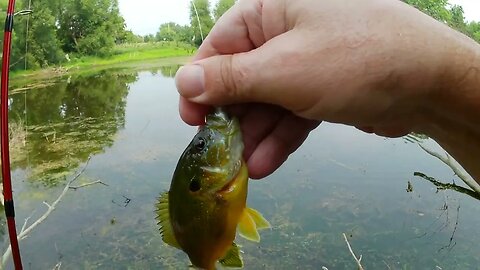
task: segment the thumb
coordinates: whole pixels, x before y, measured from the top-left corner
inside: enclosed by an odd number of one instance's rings
[[[190,101],[202,104],[213,105],[224,105],[234,103],[240,103],[252,101],[255,99],[251,90],[256,83],[257,77],[254,63],[249,62],[249,56],[250,52],[230,55],[218,55],[207,58],[182,67],[178,71],[175,78],[178,91],[182,96]]]
[[[185,98],[192,102],[201,104],[219,106],[237,103],[256,102],[266,103],[278,105],[292,110],[285,98],[292,86],[291,76],[285,68],[280,60],[286,49],[275,45],[283,43],[280,41],[275,41],[250,51],[236,54],[211,56],[182,67],[177,73],[175,80],[179,93]]]

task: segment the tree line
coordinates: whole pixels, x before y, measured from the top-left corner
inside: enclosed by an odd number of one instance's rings
[[[33,10],[33,14],[26,16],[16,16],[12,47],[11,66],[12,70],[42,68],[63,63],[73,57],[92,56],[106,57],[115,53],[115,45],[125,43],[154,42],[161,42],[165,41],[190,44],[197,47],[202,43],[202,39],[206,37],[216,21],[231,7],[235,4],[236,0],[219,0],[213,9],[208,0],[191,0],[189,9],[190,21],[189,25],[182,25],[172,22],[165,23],[159,26],[157,33],[144,36],[139,36],[126,29],[124,18],[120,14],[117,0],[17,0],[16,10],[29,9]],[[402,0],[440,21],[480,42],[480,22],[465,22],[463,7],[455,5],[450,6],[447,0]],[[4,21],[7,1],[1,1],[0,6],[0,21]]]
[[[190,6],[190,25],[180,25],[173,22],[166,23],[161,25],[156,35],[150,35],[146,37],[146,41],[176,41],[188,43],[192,43],[197,46],[201,45],[203,35],[204,38],[209,32],[213,26],[215,21],[219,19],[229,8],[235,4],[236,0],[222,0],[218,1],[212,12],[208,0],[192,0]],[[447,0],[401,0],[404,2],[416,8],[437,20],[444,23],[480,43],[480,22],[473,21],[469,22],[465,20],[463,7],[456,5],[450,5]]]
[[[14,29],[12,41],[11,70],[26,69],[37,69],[60,64],[74,58],[85,56],[96,56],[103,57],[110,56],[115,53],[115,45],[125,43],[135,43],[157,41],[174,41],[199,46],[202,41],[202,36],[207,35],[214,23],[215,18],[219,18],[226,10],[234,4],[235,0],[220,0],[213,11],[215,15],[211,16],[209,0],[195,0],[191,2],[190,14],[191,24],[183,26],[173,23],[162,24],[155,35],[139,36],[126,29],[125,21],[120,13],[117,0],[16,0],[16,11],[27,9],[34,11],[29,15],[15,17]],[[0,6],[0,20],[5,21],[7,1],[1,1]]]
[[[152,34],[145,37],[145,42],[154,41],[171,41],[187,43],[198,47],[202,43],[202,39],[209,33],[215,22],[217,20],[231,7],[235,4],[236,0],[219,0],[213,9],[213,11],[208,0],[191,0],[189,10],[190,18],[190,25],[182,25],[172,22],[165,23],[160,25],[159,29],[155,35]]]
[[[61,63],[68,60],[69,55],[89,55],[106,56],[111,54],[115,44],[129,41],[134,34],[126,30],[124,20],[119,11],[118,0],[21,0],[16,2],[16,10],[30,9],[34,13],[24,16],[15,16],[12,44],[11,69],[32,69],[45,67]],[[7,1],[1,1],[0,8],[2,12],[0,20],[4,21]]]
[[[464,16],[464,11],[462,7],[458,5],[454,5],[450,6],[448,3],[448,0],[402,0],[405,2],[415,7],[423,12],[439,21],[444,23],[462,33],[468,36],[480,44],[480,22],[472,21],[467,23]]]

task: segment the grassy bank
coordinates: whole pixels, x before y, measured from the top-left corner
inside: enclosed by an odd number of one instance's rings
[[[169,58],[186,57],[191,56],[195,52],[195,48],[188,45],[171,42],[158,42],[154,43],[147,43],[125,44],[116,46],[113,55],[108,57],[100,57],[90,56],[76,57],[75,55],[69,56],[70,60],[58,66],[37,70],[15,71],[11,72],[11,81],[30,79],[40,79],[45,77],[58,76],[73,72],[80,72],[95,69],[101,69],[116,66],[130,66],[140,62],[148,62],[147,65],[154,65],[155,63],[159,65],[167,64],[171,61],[164,61]]]
[[[150,60],[169,57],[175,57],[192,55],[195,50],[193,47],[182,44],[177,44],[173,42],[159,42],[155,43],[144,43],[120,45],[116,47],[114,55],[105,58],[95,57],[81,57],[77,59],[73,59],[68,63],[64,64],[65,68],[79,68],[86,67],[90,68],[95,66],[108,65],[131,62]]]

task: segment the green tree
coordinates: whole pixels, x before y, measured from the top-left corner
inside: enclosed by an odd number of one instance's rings
[[[196,46],[200,46],[202,42],[202,38],[205,38],[210,31],[214,24],[212,17],[210,13],[210,4],[208,0],[192,0],[190,4],[190,24],[192,28],[193,32],[193,42]]]
[[[194,41],[194,33],[192,27],[191,27],[187,25],[183,25],[185,26],[181,26],[178,33],[178,40],[181,42],[192,45]]]
[[[123,32],[117,39],[117,44],[132,43],[139,43],[143,42],[143,37],[139,35],[135,35],[131,30],[125,30],[127,31],[123,31]]]
[[[28,1],[19,1],[16,6],[17,10],[28,8],[33,10],[32,15],[20,16],[16,16],[15,19],[12,41],[11,64],[11,69],[37,68],[59,63],[63,58],[63,53],[61,50],[56,34],[55,17],[49,6],[42,2],[30,2],[32,5],[30,6]]]
[[[56,19],[49,8],[35,3],[33,8],[34,12],[29,22],[30,26],[28,36],[28,54],[31,54],[35,61],[33,64],[37,66],[44,67],[52,64],[56,64],[60,62],[64,59],[64,55],[61,49],[61,45],[57,37],[57,33],[56,32],[57,28],[55,25]]]
[[[430,16],[442,22],[447,23],[450,21],[451,15],[448,9],[447,8],[448,0],[405,0],[404,2],[411,5]]]
[[[147,34],[149,35],[146,35],[143,37],[143,41],[148,43],[149,42],[154,42],[155,40],[155,36],[152,34]]]
[[[442,22],[448,25],[454,29],[467,35],[476,41],[480,42],[480,29],[478,22],[471,22],[467,24],[464,17],[464,12],[462,6],[454,5],[449,8],[448,0],[405,0],[403,1],[415,7],[421,11]]]
[[[466,28],[467,24],[465,23],[464,12],[462,7],[457,5],[455,5],[451,7],[450,12],[450,20],[448,23],[449,26],[461,32],[466,34],[467,33],[467,29]]]
[[[66,52],[75,52],[87,55],[96,55],[103,56],[111,54],[116,41],[121,39],[124,34],[125,28],[124,20],[120,15],[118,5],[118,0],[63,0],[61,6],[59,20],[59,36],[63,44],[63,50]]]
[[[0,22],[5,22],[6,12],[8,4],[8,1],[0,1]],[[3,34],[0,34],[0,40],[2,43],[3,45]],[[3,46],[0,46],[0,50],[3,50]]]
[[[236,0],[219,0],[216,5],[213,12],[215,21],[216,21],[229,9],[235,4]]]
[[[176,42],[177,46],[180,46],[180,43],[193,45],[193,41],[192,39],[194,35],[191,27],[186,25],[182,26],[172,22],[168,22],[170,23],[165,23],[160,26],[159,30],[156,34],[155,39],[157,41],[172,41]]]
[[[155,38],[156,38],[157,41],[178,41],[179,37],[181,26],[173,22],[169,22],[161,25],[160,26]]]
[[[27,56],[25,52],[26,36],[26,26],[27,16],[15,16],[14,21],[14,28],[12,34],[12,40],[10,60],[10,68],[15,69],[24,68],[25,58],[29,59],[32,63],[35,60],[31,56]],[[16,10],[20,10],[24,8],[24,1],[18,1],[15,6]],[[2,11],[3,23],[5,19],[5,13],[4,15]],[[3,41],[3,33],[2,36],[2,43]]]
[[[106,56],[112,54],[115,44],[130,42],[142,42],[143,38],[135,35],[130,31],[125,31],[125,23],[119,12],[118,0],[16,0],[16,11],[28,8],[33,9],[33,14],[26,16],[16,16],[12,40],[11,69],[38,68],[60,63],[65,60],[65,54],[91,55]],[[1,1],[0,9],[4,11],[0,13],[0,20],[4,21],[7,1]]]
[[[61,44],[58,39],[57,34],[57,19],[60,0],[40,0],[36,1],[28,0],[22,0],[16,2],[16,11],[29,8],[34,12],[30,15],[24,16],[16,15],[12,40],[11,65],[12,69],[38,68],[60,63],[64,59],[64,55],[61,49]],[[4,18],[3,11],[1,16]]]
[[[466,27],[467,34],[473,39],[479,43],[480,43],[480,22],[470,22]]]

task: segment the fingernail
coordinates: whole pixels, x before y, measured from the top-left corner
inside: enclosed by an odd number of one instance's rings
[[[204,92],[204,70],[202,66],[198,65],[185,65],[178,70],[175,79],[176,85],[179,92],[183,97],[188,98],[192,98],[198,96]]]

